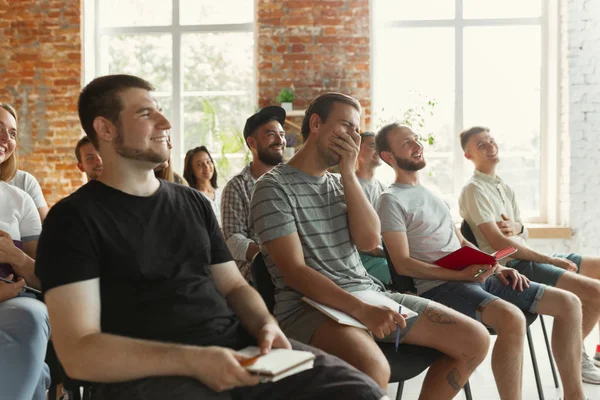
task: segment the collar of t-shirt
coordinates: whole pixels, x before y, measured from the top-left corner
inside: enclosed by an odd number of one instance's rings
[[[485,182],[493,184],[498,184],[503,183],[502,179],[496,175],[489,175],[482,172],[478,170],[474,170],[474,177]]]

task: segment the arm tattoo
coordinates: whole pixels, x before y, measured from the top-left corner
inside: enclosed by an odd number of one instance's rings
[[[467,370],[470,374],[471,373],[475,370],[477,366],[474,360],[474,357],[471,357],[465,353],[462,354],[462,355],[466,363]]]
[[[459,383],[460,378],[461,380],[461,376],[460,374],[456,368],[453,368],[449,373],[446,378],[449,384],[455,391],[459,391],[461,389],[461,385]]]
[[[425,308],[424,314],[431,322],[441,324],[456,324],[456,322],[451,316],[444,312],[430,305]]]

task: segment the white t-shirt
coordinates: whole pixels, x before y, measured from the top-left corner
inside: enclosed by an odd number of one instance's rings
[[[40,186],[38,182],[34,176],[27,172],[22,170],[18,170],[12,180],[8,182],[10,184],[21,189],[31,196],[35,204],[36,208],[48,207]]]
[[[219,226],[223,225],[222,224],[222,221],[220,208],[222,193],[222,189],[218,187],[215,191],[214,196],[214,200],[210,199],[205,193],[200,191],[209,201],[211,204],[213,211],[214,212],[218,222]]]
[[[0,181],[0,229],[10,234],[13,240],[25,242],[37,240],[41,232],[41,222],[39,214],[35,205],[31,197],[24,191],[3,181]]]

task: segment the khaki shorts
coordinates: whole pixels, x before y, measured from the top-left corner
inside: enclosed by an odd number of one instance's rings
[[[322,323],[329,319],[326,315],[306,303],[301,309],[286,319],[280,322],[281,328],[288,338],[294,339],[303,343],[310,344],[314,334]],[[411,318],[407,320],[407,326],[400,331],[400,343],[402,343],[405,337],[415,324],[431,300],[411,295],[387,291],[382,293],[393,300],[419,314],[419,317]],[[381,339],[374,338],[375,340],[385,342],[395,342],[396,333],[395,332]]]

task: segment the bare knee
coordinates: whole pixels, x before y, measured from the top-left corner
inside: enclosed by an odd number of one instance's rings
[[[520,338],[524,337],[526,329],[526,319],[522,310],[512,304],[505,301],[496,301],[487,306],[489,307],[493,305],[495,308],[493,318],[490,318],[488,325],[492,327],[499,336],[508,337],[508,336]]]
[[[554,317],[558,319],[559,318],[564,315],[573,318],[577,318],[581,321],[582,311],[582,304],[580,299],[573,293],[561,290],[559,295],[560,297],[561,310]]]
[[[595,280],[588,282],[589,286],[588,293],[585,299],[585,305],[595,310],[600,309],[600,281]],[[581,303],[584,303],[583,299]]]
[[[487,329],[480,323],[474,320],[468,319],[466,323],[464,324],[460,333],[462,337],[469,338],[464,342],[460,342],[465,344],[462,349],[457,349],[460,357],[465,357],[467,356],[478,364],[484,360],[488,352],[490,344],[490,335]]]
[[[375,357],[365,360],[361,360],[361,365],[357,367],[357,368],[370,377],[382,388],[387,388],[388,383],[390,379],[391,373],[390,366],[388,361],[382,353],[380,357]]]

